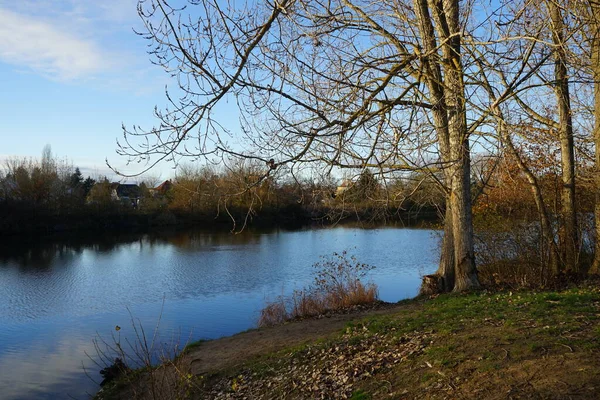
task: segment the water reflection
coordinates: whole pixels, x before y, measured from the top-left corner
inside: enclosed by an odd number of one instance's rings
[[[227,233],[208,233],[200,230],[163,232],[159,234],[137,234],[51,238],[34,242],[4,240],[0,248],[0,387],[10,387],[10,394],[2,393],[9,398],[61,398],[66,392],[77,398],[85,398],[85,392],[97,389],[81,370],[81,363],[86,361],[96,332],[108,338],[116,325],[123,327],[122,334],[127,336],[131,313],[150,330],[155,324],[164,301],[161,334],[184,342],[192,331],[194,339],[220,337],[253,327],[265,300],[310,284],[313,278],[313,265],[321,256],[353,248],[358,260],[376,266],[371,279],[379,285],[381,299],[395,301],[415,295],[421,274],[433,272],[437,262],[437,239],[430,230],[384,229],[365,230],[342,228],[294,231],[276,230],[266,232],[246,231],[237,235]]]
[[[82,338],[80,332],[66,330],[53,334],[47,332],[36,339],[29,337],[25,347],[10,347],[4,348],[0,355],[0,362],[1,374],[0,383],[4,383],[2,393],[3,398],[37,399],[44,398],[67,398],[73,387],[77,387],[79,394],[95,393],[97,386],[92,379],[86,379],[85,373],[82,368],[82,355],[89,354],[94,354],[94,347],[89,338]],[[92,367],[89,372],[94,375],[97,371]],[[21,332],[12,332],[17,335]]]
[[[58,262],[68,262],[86,250],[96,253],[110,253],[121,247],[137,244],[140,250],[159,246],[170,245],[182,251],[194,252],[204,248],[210,248],[215,249],[225,245],[237,247],[259,243],[261,234],[267,234],[280,231],[276,229],[255,231],[247,230],[237,234],[232,234],[225,230],[217,233],[213,231],[167,229],[163,231],[149,234],[145,233],[93,234],[89,233],[53,236],[32,239],[25,237],[4,237],[0,242],[0,268],[15,264],[23,271],[48,269]]]

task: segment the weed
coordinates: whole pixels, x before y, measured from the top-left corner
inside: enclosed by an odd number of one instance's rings
[[[335,253],[329,257],[323,257],[322,261],[313,265],[317,270],[313,285],[308,288],[294,291],[290,297],[280,296],[265,306],[261,312],[258,322],[258,326],[272,326],[290,320],[320,315],[326,312],[350,308],[357,305],[373,303],[378,299],[377,286],[371,283],[364,283],[360,280],[374,267],[357,262],[354,256],[348,256],[345,251],[341,253]]]
[[[431,380],[435,380],[440,377],[439,376],[437,373],[431,372],[425,372],[421,377],[421,382],[425,383],[431,381]]]
[[[279,324],[285,322],[289,318],[289,314],[287,308],[286,300],[283,296],[279,296],[275,301],[268,303],[262,310],[258,322],[258,326],[269,326]]]
[[[109,340],[104,339],[99,335],[94,339],[95,357],[88,355],[89,359],[101,369],[101,373],[104,379],[101,384],[102,388],[96,396],[97,399],[105,399],[122,398],[163,400],[188,398],[197,389],[196,378],[188,372],[184,357],[179,357],[182,347],[178,340],[173,340],[169,343],[162,342],[159,332],[162,310],[151,334],[147,333],[142,323],[130,313],[132,334],[122,339],[121,334],[125,329],[117,325]],[[200,345],[195,343],[192,348]]]

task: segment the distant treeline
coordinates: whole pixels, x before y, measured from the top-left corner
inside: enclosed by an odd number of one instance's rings
[[[407,224],[436,220],[445,198],[433,181],[417,174],[391,179],[379,179],[367,169],[355,177],[339,181],[330,178],[312,179],[297,179],[284,172],[270,175],[267,167],[246,162],[220,168],[185,166],[179,168],[176,178],[162,182],[150,177],[137,185],[111,182],[105,177],[84,177],[79,168],[53,157],[48,147],[40,160],[16,158],[7,161],[0,171],[0,234],[39,233],[79,230],[106,230],[129,231],[169,225],[220,225],[238,230],[249,225],[276,225],[291,226],[315,223],[328,224],[351,220],[375,222],[400,221]]]

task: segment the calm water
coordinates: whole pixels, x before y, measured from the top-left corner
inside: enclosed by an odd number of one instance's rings
[[[87,368],[92,378],[99,380],[98,369],[85,354],[96,355],[92,339],[98,335],[109,340],[117,324],[122,338],[132,335],[129,310],[149,332],[154,327],[163,307],[160,325],[161,341],[166,342],[216,338],[254,327],[260,310],[266,300],[310,284],[315,264],[320,256],[347,250],[361,261],[377,267],[369,276],[379,287],[380,298],[392,302],[416,295],[421,275],[435,271],[438,255],[438,238],[434,231],[400,228],[364,229],[339,227],[331,229],[232,234],[192,231],[122,237],[39,241],[34,243],[4,242],[0,247],[0,399],[64,398],[87,398],[99,388],[84,372],[83,365]]]

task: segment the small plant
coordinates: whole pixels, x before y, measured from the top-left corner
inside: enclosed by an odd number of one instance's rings
[[[138,399],[180,399],[187,398],[196,388],[196,379],[190,373],[183,357],[179,357],[182,347],[176,337],[169,344],[163,342],[159,332],[162,310],[151,334],[147,333],[140,321],[131,315],[131,332],[123,340],[121,335],[126,329],[117,325],[111,335],[110,339],[102,338],[99,334],[94,340],[95,356],[88,355],[89,359],[100,369],[99,373],[104,378],[100,384],[102,388],[95,398],[100,399],[125,398]]]
[[[100,370],[100,374],[103,378],[103,380],[100,384],[101,387],[109,383],[119,379],[130,372],[130,368],[127,367],[120,357],[115,357],[114,363]]]
[[[300,290],[295,290],[290,297],[279,296],[274,302],[269,302],[261,312],[257,326],[272,326],[290,320],[320,315],[328,311],[340,310],[349,308],[357,305],[373,303],[379,298],[376,285],[372,283],[365,284],[360,280],[375,267],[363,263],[359,263],[354,256],[349,256],[345,250],[344,252],[325,257],[319,262],[314,265],[316,272],[313,286]]]
[[[286,300],[283,296],[279,296],[276,300],[267,304],[261,311],[260,318],[259,316],[258,326],[270,326],[282,323],[286,321],[289,317],[287,308],[286,304]]]
[[[371,396],[367,393],[361,390],[357,390],[353,392],[350,398],[350,400],[370,400],[371,398]]]
[[[327,306],[331,309],[339,309],[348,307],[354,305],[372,302],[377,299],[377,287],[372,283],[364,285],[360,280],[365,277],[367,273],[374,269],[374,266],[358,262],[355,256],[348,256],[347,251],[341,253],[333,253],[333,255],[328,257],[323,257],[322,261],[314,265],[317,270],[315,281],[315,285],[316,291],[324,294]]]

